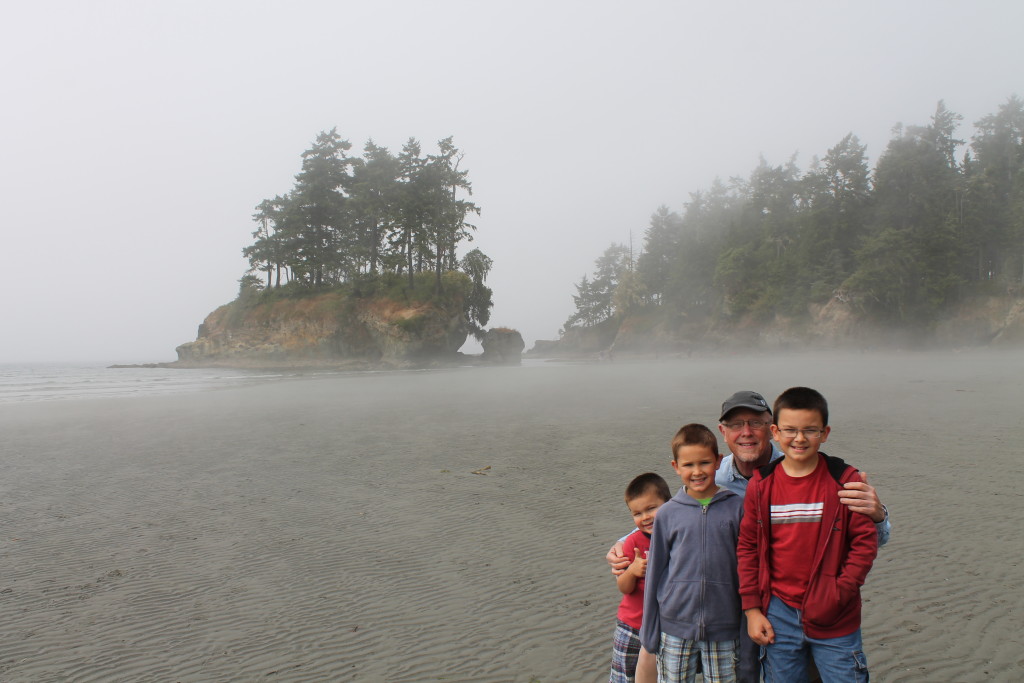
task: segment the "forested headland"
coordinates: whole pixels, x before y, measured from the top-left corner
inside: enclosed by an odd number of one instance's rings
[[[715,179],[707,190],[693,193],[678,213],[663,205],[654,212],[637,253],[625,244],[612,244],[595,262],[595,270],[576,283],[575,308],[560,334],[565,347],[597,350],[612,343],[682,348],[726,342],[731,335],[751,341],[764,340],[758,331],[770,328],[792,338],[827,338],[833,343],[867,329],[897,331],[896,340],[926,339],[959,307],[983,306],[993,298],[1020,302],[1024,277],[1024,101],[1013,95],[994,113],[977,120],[968,142],[957,137],[962,117],[939,102],[928,125],[895,125],[889,143],[871,170],[866,148],[852,132],[801,171],[794,159],[776,166],[763,159],[747,178]],[[828,335],[815,329],[818,324],[834,326]]]

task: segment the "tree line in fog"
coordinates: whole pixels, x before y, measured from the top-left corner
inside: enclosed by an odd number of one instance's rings
[[[564,327],[595,325],[616,315],[654,308],[694,319],[704,317],[766,319],[775,314],[806,316],[809,305],[837,298],[881,322],[909,325],[927,324],[937,312],[971,296],[982,294],[1020,295],[1024,278],[1024,102],[1014,95],[992,115],[977,121],[969,143],[956,137],[961,116],[947,109],[940,100],[928,126],[895,126],[891,140],[871,171],[864,146],[850,133],[802,172],[793,160],[775,167],[763,159],[748,177],[714,181],[708,190],[692,193],[680,213],[663,206],[653,214],[638,254],[624,244],[612,244],[596,261],[594,271],[576,284],[575,309]]]

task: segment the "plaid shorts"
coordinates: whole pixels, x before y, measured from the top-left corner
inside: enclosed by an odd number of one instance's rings
[[[633,683],[641,644],[638,630],[617,619],[614,635],[612,663],[609,683]]]
[[[738,640],[722,641],[697,641],[678,638],[662,632],[661,637],[661,645],[658,657],[658,672],[659,680],[683,683],[693,683],[696,677],[698,661],[703,661],[703,680],[707,683],[735,683],[737,679],[738,649]]]

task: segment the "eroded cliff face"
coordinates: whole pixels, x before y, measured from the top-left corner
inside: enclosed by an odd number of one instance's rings
[[[249,302],[239,299],[210,313],[200,326],[197,339],[177,347],[178,365],[231,366],[238,367],[307,364],[342,364],[405,367],[454,356],[466,340],[468,328],[460,307],[449,310],[433,303],[407,304],[387,299],[350,299],[337,291],[295,299],[281,299],[268,302]]]
[[[824,304],[810,305],[806,315],[793,317],[777,314],[767,321],[748,318],[726,321],[670,316],[660,311],[650,311],[613,318],[592,328],[572,328],[557,342],[541,342],[531,352],[555,355],[606,351],[644,353],[756,349],[764,351],[813,348],[865,348],[877,346],[907,348],[962,348],[994,346],[1024,346],[1024,299],[1011,296],[978,297],[963,303],[932,322],[927,329],[902,329],[875,325],[845,301],[835,298]]]

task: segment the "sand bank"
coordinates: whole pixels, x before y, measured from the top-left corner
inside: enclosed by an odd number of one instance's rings
[[[629,529],[620,490],[633,475],[651,469],[669,475],[667,442],[686,421],[714,422],[721,398],[742,387],[773,395],[791,384],[815,385],[831,400],[833,430],[828,449],[865,469],[893,514],[895,529],[865,587],[865,647],[875,678],[882,681],[1018,681],[1024,674],[1022,563],[1024,559],[1024,479],[1021,462],[1024,362],[1019,353],[990,355],[949,353],[694,359],[684,361],[486,368],[319,377],[177,396],[1,406],[3,549],[0,555],[0,681],[258,680],[459,681],[598,681],[605,680],[617,592],[602,558],[611,540]]]

